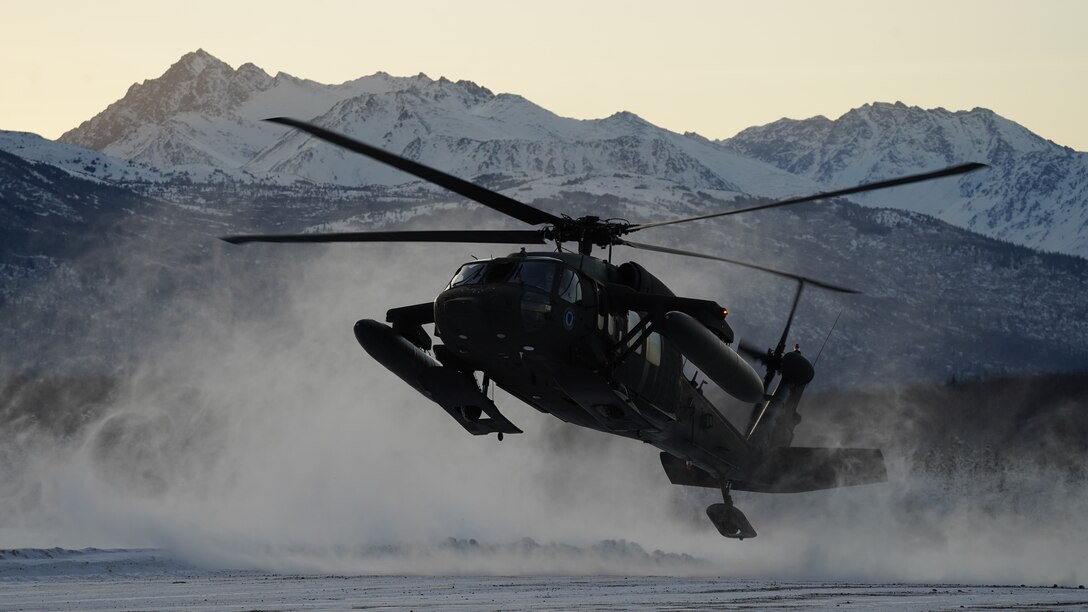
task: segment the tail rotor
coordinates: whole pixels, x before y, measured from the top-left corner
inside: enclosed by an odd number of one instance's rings
[[[813,363],[801,354],[799,344],[794,344],[792,352],[786,350],[789,335],[806,283],[803,279],[799,281],[784,328],[776,346],[763,351],[748,342],[738,342],[738,352],[763,365],[765,371],[764,386],[768,394],[763,400],[753,406],[747,432],[749,441],[762,447],[788,446],[792,440],[793,430],[801,420],[796,410],[805,386],[813,380],[815,372]],[[772,390],[771,384],[777,376],[781,379],[777,387]]]

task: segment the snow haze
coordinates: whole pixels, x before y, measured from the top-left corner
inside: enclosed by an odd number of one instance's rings
[[[388,306],[426,301],[472,249],[382,245],[289,252],[274,245],[247,251],[265,268],[256,274],[236,248],[218,244],[204,290],[165,306],[183,322],[168,329],[148,328],[142,333],[145,359],[125,376],[103,414],[64,440],[6,437],[1,447],[17,463],[4,479],[2,547],[157,547],[198,566],[331,573],[520,574],[692,574],[840,580],[1063,584],[1084,582],[1082,518],[1088,508],[1083,489],[1044,483],[1024,496],[1028,505],[979,516],[976,507],[1006,497],[985,486],[967,499],[944,501],[940,486],[911,479],[893,459],[890,484],[800,495],[736,495],[762,535],[744,543],[721,539],[701,514],[716,494],[669,485],[652,447],[564,425],[500,393],[497,402],[524,433],[503,440],[468,435],[443,412],[368,358],[349,332],[356,318],[380,315]],[[526,554],[525,537],[539,545],[591,549],[603,540],[638,542],[619,556]],[[478,542],[496,554],[466,557],[441,545],[449,538]],[[654,266],[684,290],[692,273],[675,263]],[[902,505],[912,497],[932,499],[915,509]],[[411,274],[380,262],[411,262]],[[659,551],[666,555],[648,563],[639,551]],[[140,286],[140,272],[131,271],[124,285]]]

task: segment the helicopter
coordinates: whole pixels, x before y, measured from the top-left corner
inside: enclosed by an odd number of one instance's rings
[[[743,512],[734,505],[730,492],[793,493],[883,482],[888,478],[881,449],[792,447],[800,400],[816,371],[797,346],[786,351],[790,329],[805,287],[848,294],[861,292],[813,278],[725,257],[629,240],[627,235],[644,230],[873,191],[963,174],[987,167],[977,162],[836,190],[699,215],[638,224],[589,216],[560,216],[352,138],[300,120],[280,117],[266,120],[303,131],[313,137],[399,169],[535,228],[519,230],[418,230],[221,236],[228,243],[428,242],[533,245],[554,244],[556,250],[521,252],[462,264],[434,301],[390,308],[383,322],[361,318],[353,328],[358,343],[377,361],[446,412],[471,435],[522,433],[489,397],[492,384],[539,411],[574,425],[649,443],[659,449],[662,467],[672,484],[720,489],[723,502],[710,505],[705,513],[722,536],[743,540],[758,535]],[[634,261],[613,266],[610,251],[617,246],[724,262],[791,279],[798,285],[778,345],[763,351],[736,341],[724,307],[715,301],[677,296],[665,283]],[[688,362],[729,395],[752,406],[748,423],[740,430],[704,395],[701,384],[684,372]],[[763,365],[762,378],[740,353]],[[608,259],[593,257],[593,247],[608,249]],[[576,243],[577,251],[564,249],[564,243]],[[422,326],[433,325],[433,339]]]

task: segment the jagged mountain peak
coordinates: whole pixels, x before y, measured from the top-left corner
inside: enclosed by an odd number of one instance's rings
[[[619,111],[611,115],[605,119],[606,121],[625,122],[633,124],[641,124],[650,125],[649,123],[638,115],[632,112],[624,110],[625,111]]]
[[[237,73],[245,75],[258,76],[269,78],[269,74],[253,63],[248,62],[243,64],[237,69]]]
[[[164,76],[183,71],[191,75],[198,75],[206,69],[210,67],[217,69],[225,69],[229,70],[230,66],[206,51],[202,48],[199,48],[195,51],[187,53],[168,69]]]
[[[892,102],[873,101],[865,103],[858,107],[846,111],[839,119],[845,118],[855,115],[878,117],[898,118],[925,115],[934,115],[949,118],[1000,118],[1000,116],[991,109],[977,106],[969,110],[951,111],[941,106],[927,108],[898,101]]]
[[[438,82],[450,86],[458,88],[472,95],[482,98],[489,99],[494,97],[495,95],[491,90],[472,81],[464,80],[451,81],[441,76]]]
[[[489,90],[467,81],[433,80],[421,73],[413,77],[395,77],[383,72],[335,85],[329,85],[279,72],[274,78],[253,63],[245,63],[235,69],[201,48],[184,55],[159,77],[133,85],[124,97],[93,118],[61,136],[62,142],[96,150],[118,157],[160,167],[201,165],[231,171],[240,167],[279,138],[282,129],[263,124],[260,120],[271,116],[289,116],[312,120],[345,99],[368,94],[395,92],[414,92],[431,101],[452,96],[480,101],[494,96]]]
[[[140,86],[133,86],[138,96],[143,89],[165,104],[165,111],[182,112],[193,110],[204,112],[227,112],[255,91],[267,88],[274,81],[264,70],[251,63],[246,63],[236,69],[201,48],[183,56],[157,79],[144,81]],[[226,99],[216,99],[224,86],[228,89]]]
[[[273,78],[251,62],[234,69],[201,48],[182,57],[163,76],[133,86],[127,95],[98,116],[62,137],[62,141],[163,169],[209,168],[249,181],[250,173],[276,181],[303,180],[355,186],[404,182],[404,174],[368,166],[260,119],[283,115],[314,122],[462,176],[502,175],[528,181],[563,176],[567,182],[620,174],[645,176],[690,188],[778,196],[810,192],[820,185],[845,186],[922,172],[969,161],[987,162],[1002,179],[981,173],[908,190],[891,190],[860,199],[869,204],[911,209],[1014,242],[1078,254],[1088,252],[1088,207],[1083,186],[1088,179],[1088,156],[1053,144],[989,109],[954,110],[920,107],[903,101],[866,103],[835,118],[785,119],[743,131],[730,140],[712,142],[701,137],[669,133],[627,110],[602,119],[578,120],[560,117],[515,94],[499,94],[472,81],[425,75],[398,77],[382,71],[332,86],[280,73]]]
[[[273,78],[252,63],[234,69],[201,48],[182,57],[162,76],[133,87],[127,96],[95,118],[62,137],[63,141],[157,167],[208,166],[232,173],[241,169],[281,169],[284,158],[267,168],[263,165],[284,137],[283,128],[258,121],[271,116],[288,116],[317,122],[408,154],[422,154],[425,147],[437,147],[458,158],[465,154],[460,139],[482,143],[473,163],[463,169],[471,175],[518,168],[529,175],[613,173],[618,171],[657,174],[669,181],[695,176],[693,185],[733,191],[733,182],[714,175],[725,169],[717,160],[710,171],[669,134],[630,112],[620,112],[606,119],[582,121],[561,118],[520,96],[508,94],[499,96],[477,82],[418,74],[404,78],[380,72],[332,86],[279,73]],[[320,169],[317,175],[306,178],[338,182],[370,181],[354,172]],[[703,142],[708,152],[715,148],[713,143]],[[296,164],[301,177],[308,175]]]
[[[860,112],[872,110],[879,111],[899,111],[916,109],[921,110],[920,107],[908,105],[901,101],[897,101],[893,103],[877,101],[864,103],[859,107],[846,112]]]
[[[820,116],[802,120],[783,119],[761,126],[749,128],[722,143],[741,152],[773,163],[790,172],[827,182],[834,178],[859,181],[883,178],[899,170],[914,171],[969,161],[975,161],[1004,166],[1020,155],[1048,151],[1057,146],[987,108],[977,107],[969,111],[951,111],[941,108],[926,109],[897,101],[868,103],[848,111],[835,120]]]
[[[489,89],[467,80],[460,80],[454,81],[443,76],[435,80],[430,79],[421,74],[416,77],[403,78],[397,77],[389,77],[383,81],[386,86],[382,88],[370,87],[368,93],[392,93],[400,99],[414,98],[431,102],[444,100],[452,96],[467,106],[471,106],[485,102],[495,98],[495,94]]]
[[[349,80],[334,86],[340,88],[350,88],[363,86],[367,89],[376,91],[397,90],[430,83],[434,80],[421,72],[413,76],[396,76],[384,71],[378,71],[372,74]]]
[[[988,108],[976,107],[970,110],[950,111],[942,107],[927,109],[898,102],[893,104],[877,102],[846,112],[838,121],[848,121],[856,117],[876,122],[879,128],[890,136],[899,136],[905,133],[927,130],[942,130],[947,138],[953,138],[958,132],[978,140],[986,134],[1021,153],[1046,150],[1055,144],[1016,123],[1005,118]],[[979,153],[993,153],[979,148]],[[1001,160],[990,158],[990,163]]]
[[[720,144],[774,165],[789,172],[828,185],[843,186],[912,174],[970,161],[987,163],[992,170],[904,190],[888,190],[857,198],[869,204],[915,210],[982,233],[1021,244],[1068,253],[1088,254],[1088,190],[1088,155],[1057,145],[987,108],[953,111],[942,108],[927,109],[902,103],[873,102],[848,111],[833,121],[821,116],[803,120],[784,119],[762,126],[750,128]]]
[[[143,126],[161,124],[181,113],[194,113],[209,117],[231,116],[232,112],[255,93],[269,88],[275,82],[266,72],[249,62],[236,70],[202,49],[183,55],[159,77],[131,86],[124,97],[110,105],[105,111],[62,135],[59,140],[66,143],[103,151],[111,144],[129,137]]]

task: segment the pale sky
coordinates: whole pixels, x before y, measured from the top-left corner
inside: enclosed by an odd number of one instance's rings
[[[562,116],[597,119],[625,109],[667,129],[719,139],[780,118],[835,117],[867,102],[880,101],[957,110],[986,107],[1059,144],[1088,152],[1088,1],[1065,0],[753,1],[528,1],[506,0],[261,2],[122,0],[82,1],[0,0],[0,53],[4,91],[0,98],[0,129],[30,131],[54,139],[122,97],[131,84],[157,77],[187,52],[202,48],[234,67],[250,61],[272,74],[280,71],[326,83],[337,83],[377,72],[471,80],[498,93],[517,93]]]

